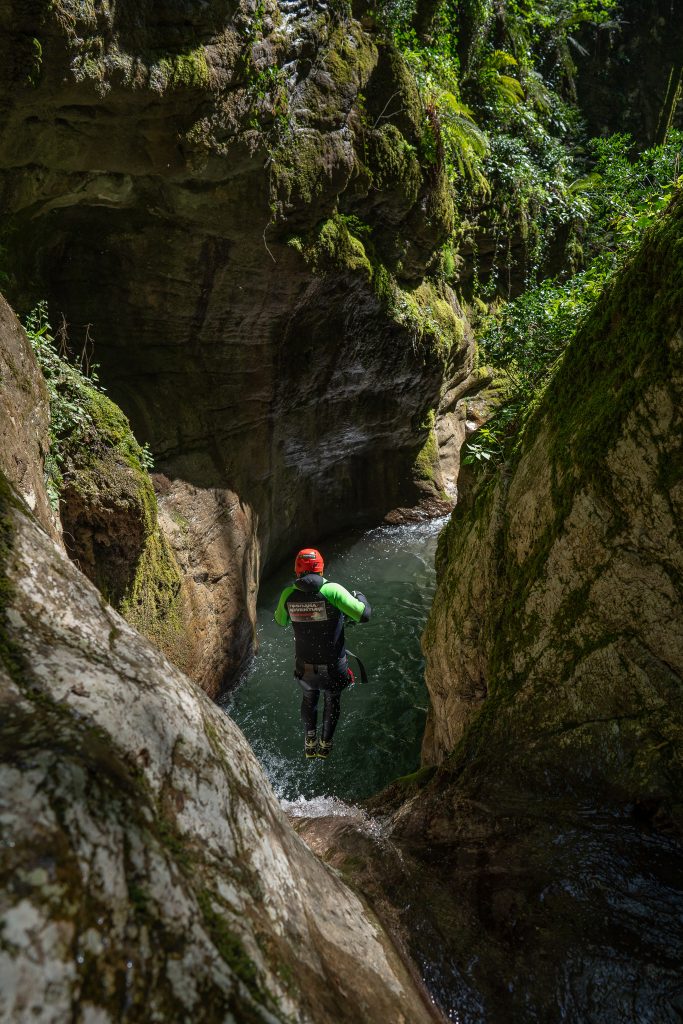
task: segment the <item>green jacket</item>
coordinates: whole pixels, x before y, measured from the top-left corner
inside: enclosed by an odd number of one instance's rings
[[[366,606],[341,585],[327,581],[323,577],[323,584],[317,593],[346,616],[356,622],[360,622],[365,610]],[[292,621],[287,609],[287,600],[298,593],[298,587],[291,585],[282,591],[274,616],[276,623],[283,628],[290,625]]]

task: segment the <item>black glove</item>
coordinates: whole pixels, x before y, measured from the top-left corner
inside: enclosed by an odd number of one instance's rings
[[[353,596],[364,605],[364,610],[360,620],[362,622],[367,622],[371,616],[372,610],[368,600],[362,592],[358,591],[352,591]]]

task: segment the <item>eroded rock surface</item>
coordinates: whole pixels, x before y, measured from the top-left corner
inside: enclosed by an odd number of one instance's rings
[[[683,331],[681,283],[683,201],[679,198],[602,298],[590,321],[572,341],[560,369],[526,427],[517,459],[456,510],[438,548],[438,589],[424,639],[431,707],[423,754],[426,765],[369,803],[382,827],[319,819],[298,824],[311,847],[352,878],[419,963],[434,999],[452,1019],[493,1024],[512,1021],[587,1021],[603,1024],[676,1022],[683,1006],[680,965],[683,955],[683,585],[683,461]]]
[[[65,313],[76,349],[87,326],[107,390],[129,416],[138,440],[151,442],[158,471],[172,481],[240,503],[244,515],[224,519],[224,551],[246,551],[245,565],[273,563],[295,548],[355,521],[379,520],[388,511],[440,493],[443,485],[434,437],[434,413],[445,385],[468,373],[470,343],[451,291],[427,277],[430,263],[452,228],[454,213],[443,167],[427,159],[429,140],[416,86],[395,49],[374,39],[342,5],[282,3],[132,4],[119,0],[103,8],[71,2],[26,4],[6,1],[0,5],[2,118],[0,133],[0,183],[11,236],[13,299],[21,307],[47,294],[53,313]],[[243,592],[210,594],[215,577],[226,592],[239,577],[227,562],[220,570],[214,545],[205,572],[207,599],[220,614],[221,647],[212,656],[216,673],[236,668],[244,655]]]
[[[8,479],[46,530],[57,539],[60,535],[58,519],[48,500],[44,477],[44,460],[49,447],[49,406],[46,386],[38,369],[28,339],[4,298],[0,295],[0,437],[1,465]]]
[[[3,477],[0,525],[2,620],[0,638],[0,825],[0,1018],[10,1021],[177,1021],[349,1022],[367,1021],[426,1022],[434,1019],[383,930],[357,897],[301,843],[289,826],[259,766],[237,727],[121,618],[30,517]]]
[[[185,661],[181,667],[211,696],[215,696],[221,682],[240,666],[251,645],[260,571],[256,538],[256,525],[251,508],[242,504],[238,496],[223,489],[201,489],[179,480],[172,481],[160,474],[153,474],[157,496],[161,529],[174,550],[182,576],[180,605]]]

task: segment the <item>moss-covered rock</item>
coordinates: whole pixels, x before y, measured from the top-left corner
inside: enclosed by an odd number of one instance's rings
[[[96,585],[104,597],[181,668],[188,667],[191,642],[183,613],[181,575],[172,549],[160,530],[155,492],[147,468],[147,456],[134,437],[128,419],[112,401],[67,363],[56,387],[54,403],[61,408],[56,423],[53,415],[53,443],[58,449],[58,500],[65,545],[70,557]],[[64,408],[73,410],[72,416],[64,417]]]
[[[447,1015],[477,1021],[592,1021],[608,1024],[674,1019],[680,999],[680,959],[683,952],[681,865],[683,830],[683,480],[680,453],[683,430],[683,196],[679,196],[614,283],[570,345],[555,377],[529,420],[515,462],[489,477],[443,531],[437,554],[438,585],[424,640],[431,705],[421,772],[397,782],[368,805],[384,821],[379,831],[356,819],[302,821],[300,834],[363,892],[420,963],[434,1002]]]
[[[255,757],[233,722],[121,618],[43,532],[0,474],[0,809],[4,840],[0,849],[0,905],[2,917],[0,1017],[23,1024],[47,1014],[56,1021],[77,1015],[106,1022],[199,1019],[206,1022],[357,1024],[358,1020],[429,1022],[433,1016],[385,931],[341,879],[310,853],[292,831]]]
[[[13,234],[10,288],[14,304],[25,310],[46,296],[55,323],[63,311],[76,349],[87,330],[107,392],[129,417],[135,434],[149,441],[157,468],[183,502],[190,493],[203,505],[196,522],[211,523],[210,565],[197,564],[180,532],[181,557],[201,586],[202,628],[213,649],[214,688],[240,671],[252,640],[242,609],[253,610],[252,579],[296,545],[326,531],[377,519],[420,498],[413,466],[428,437],[420,426],[447,386],[462,378],[468,344],[448,308],[453,297],[425,276],[453,223],[445,174],[423,158],[424,112],[414,77],[397,49],[363,27],[346,4],[281,6],[271,2],[99,4],[64,1],[0,7],[0,89],[6,101],[0,134],[0,184]],[[322,394],[327,402],[324,425],[316,415]],[[129,505],[139,503],[130,477]],[[300,430],[307,409],[312,426]]]
[[[605,670],[608,674],[598,699],[626,706],[628,687],[643,669],[632,645],[666,654],[663,680],[676,663],[679,637],[674,617],[680,593],[676,586],[678,531],[675,515],[681,492],[677,458],[682,346],[680,342],[682,201],[678,199],[665,219],[647,237],[628,268],[609,286],[589,324],[579,333],[527,425],[512,474],[491,482],[472,507],[455,518],[440,546],[441,585],[425,640],[427,651],[441,648],[437,636],[450,635],[452,675],[464,679],[462,640],[470,614],[478,619],[478,670],[465,675],[479,677],[484,692],[499,701],[516,701],[518,689],[526,693],[537,676],[536,700],[543,701],[543,679],[553,679],[565,686]],[[493,573],[478,602],[464,603],[456,631],[448,626],[449,609],[464,599],[462,558],[465,553]],[[638,787],[645,779],[637,758],[630,769],[614,751],[624,773],[621,785]],[[469,715],[434,715],[435,719],[461,730]],[[445,737],[427,750],[441,756],[455,744]],[[457,692],[440,670],[429,673],[441,688]],[[494,589],[507,596],[500,606],[488,596]],[[619,612],[610,605],[609,590],[619,594]],[[659,674],[652,660],[649,671],[653,685]],[[604,766],[609,776],[616,765],[609,757]],[[632,493],[638,493],[638,509],[629,501]],[[625,725],[616,744],[627,742]],[[557,703],[559,715],[568,709]]]

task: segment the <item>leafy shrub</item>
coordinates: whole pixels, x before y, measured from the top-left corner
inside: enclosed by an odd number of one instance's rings
[[[672,131],[666,144],[648,149],[632,162],[628,158],[633,146],[630,137],[621,135],[591,143],[591,150],[596,158],[595,171],[586,179],[577,183],[587,205],[584,249],[591,257],[586,268],[565,281],[546,280],[529,289],[513,301],[501,304],[484,320],[480,340],[481,356],[504,373],[510,381],[506,403],[488,423],[485,433],[479,431],[468,447],[464,461],[500,460],[507,455],[527,412],[549,380],[570,339],[595,307],[605,285],[640,239],[645,228],[651,224],[683,184],[679,175],[683,150],[683,133]]]
[[[46,481],[49,500],[54,510],[58,511],[60,494],[68,478],[70,460],[75,451],[96,453],[98,444],[102,443],[99,421],[101,400],[97,397],[105,392],[99,383],[95,367],[88,376],[80,366],[66,358],[65,342],[59,345],[50,325],[46,301],[41,301],[25,318],[24,327],[43,374],[48,390],[50,405],[50,447],[46,460]],[[150,470],[154,464],[148,445],[140,446],[129,431],[126,440],[125,458],[142,470]]]

